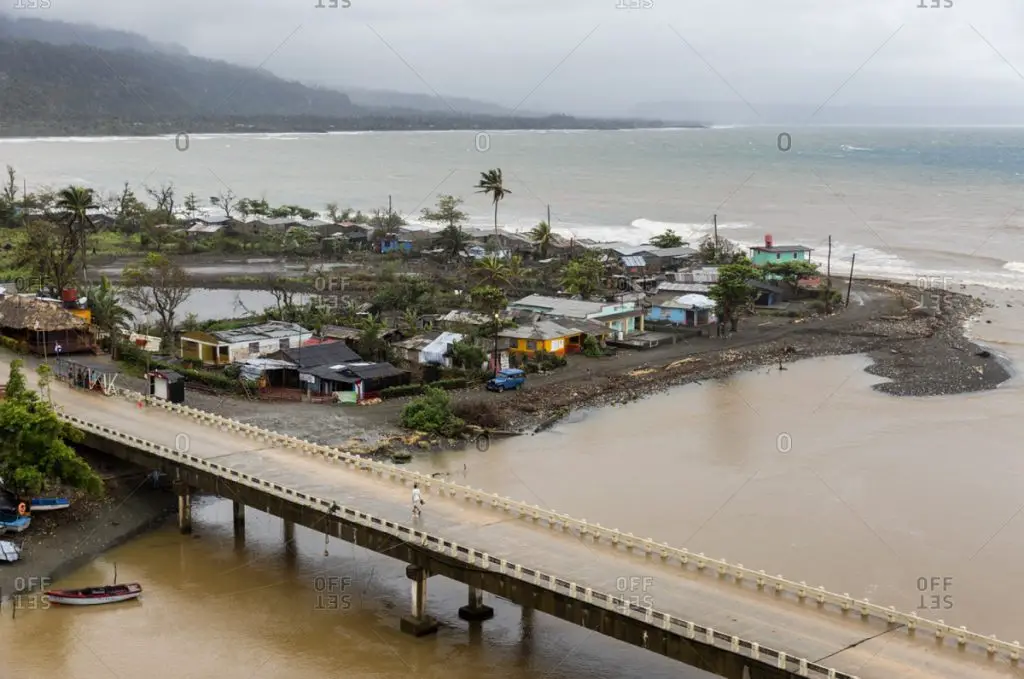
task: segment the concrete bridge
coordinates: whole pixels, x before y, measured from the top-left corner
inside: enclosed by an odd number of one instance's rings
[[[481,620],[493,614],[482,598],[486,592],[728,678],[827,677],[841,679],[895,677],[1021,677],[1019,643],[1010,643],[784,578],[637,537],[542,508],[384,464],[196,410],[121,390],[113,397],[53,385],[53,399],[62,417],[85,432],[89,446],[173,475],[179,492],[179,523],[184,532],[191,529],[190,498],[194,488],[234,500],[236,530],[244,531],[245,506],[284,518],[287,534],[297,523],[406,562],[412,591],[410,611],[401,621],[402,630],[419,636],[437,629],[425,606],[428,577],[439,575],[468,584],[467,605],[459,610],[463,618]],[[411,483],[418,482],[430,501],[424,518],[414,523],[410,516]],[[0,362],[4,380],[9,367]]]

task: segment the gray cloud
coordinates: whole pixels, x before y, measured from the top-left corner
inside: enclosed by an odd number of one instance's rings
[[[814,0],[655,0],[649,9],[618,9],[615,5],[648,4],[646,0],[351,0],[352,8],[315,8],[317,0],[177,0],[171,4],[154,0],[91,0],[82,4],[57,2],[37,16],[132,30],[154,39],[181,43],[194,54],[266,68],[284,77],[347,85],[480,98],[514,107],[530,94],[525,110],[563,110],[577,113],[626,111],[639,102],[667,100],[820,104],[838,90],[832,104],[1007,105],[1024,101],[1024,62],[1024,42],[1019,41],[1024,5],[1017,0],[954,0],[953,8],[917,8],[922,0],[859,0],[855,3]],[[899,28],[899,32],[874,57],[870,56]]]

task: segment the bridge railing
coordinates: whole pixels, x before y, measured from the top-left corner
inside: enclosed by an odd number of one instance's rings
[[[514,512],[533,521],[544,520],[550,528],[574,531],[581,537],[590,535],[596,543],[605,538],[616,548],[623,544],[630,551],[638,550],[647,555],[657,554],[664,560],[674,560],[686,568],[691,564],[701,571],[712,570],[719,577],[732,576],[737,582],[750,581],[761,591],[793,595],[802,603],[810,599],[821,605],[833,605],[844,611],[857,611],[863,618],[874,617],[906,627],[909,633],[925,629],[937,639],[954,638],[961,647],[971,644],[985,648],[990,658],[1002,653],[1015,662],[1021,658],[1021,644],[1017,641],[1011,642],[946,624],[943,620],[933,620],[861,599],[829,591],[822,586],[813,587],[803,581],[799,582],[711,557],[609,528],[564,514],[403,468],[396,464],[377,462],[327,446],[268,430],[187,406],[121,389],[120,397],[181,414],[201,423],[343,464],[350,468],[369,472],[398,481],[418,483],[428,489],[436,487],[453,498],[461,494],[466,499],[505,512]]]
[[[83,430],[126,443],[160,457],[205,470],[232,481],[333,516],[342,517],[363,526],[388,533],[406,542],[417,544],[446,557],[454,557],[472,566],[484,568],[604,608],[708,646],[725,649],[760,663],[794,673],[798,676],[834,679],[859,679],[854,676],[721,631],[647,607],[636,606],[623,598],[582,586],[572,581],[499,558],[393,521],[383,519],[329,500],[302,493],[184,452],[143,439],[60,412],[62,419]]]

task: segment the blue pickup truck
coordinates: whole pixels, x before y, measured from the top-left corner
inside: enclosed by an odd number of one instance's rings
[[[524,371],[517,369],[503,369],[496,374],[496,376],[487,382],[486,386],[487,390],[500,392],[517,389],[523,385],[525,381],[525,375]]]

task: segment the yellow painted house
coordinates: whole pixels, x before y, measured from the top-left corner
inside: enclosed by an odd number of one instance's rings
[[[561,356],[567,353],[581,352],[586,336],[593,336],[601,344],[610,332],[609,328],[600,323],[572,321],[565,319],[544,318],[539,320],[501,331],[498,336],[511,341],[510,351],[527,355],[532,355],[538,352],[545,352]]]
[[[225,365],[267,355],[274,352],[299,347],[313,336],[311,331],[296,324],[279,321],[270,321],[263,324],[230,330],[208,333],[199,331],[182,333],[181,338],[181,355],[183,359],[201,360],[204,365]]]

